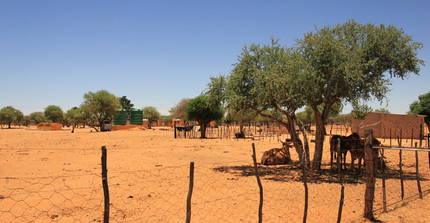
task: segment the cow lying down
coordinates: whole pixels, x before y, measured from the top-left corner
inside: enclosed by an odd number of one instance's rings
[[[281,141],[282,145],[283,144],[282,148],[274,148],[264,152],[261,159],[261,164],[266,165],[270,165],[287,164],[291,162],[290,151],[289,153],[290,143]]]

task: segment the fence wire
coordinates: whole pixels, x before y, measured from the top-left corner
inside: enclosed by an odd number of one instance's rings
[[[0,222],[100,222],[103,218],[103,192],[101,174],[90,174],[26,178],[0,176]],[[110,222],[184,222],[186,215],[186,202],[189,185],[189,165],[165,167],[160,165],[150,169],[139,169],[127,171],[108,170],[108,178],[111,210]],[[251,159],[249,162],[195,163],[194,186],[191,207],[192,213],[191,222],[255,222],[258,218],[259,190]],[[302,178],[302,170],[296,161],[291,164],[275,166],[258,165],[264,193],[263,222],[293,222],[302,221],[305,203],[305,194]],[[307,222],[319,222],[323,220],[331,223],[337,220],[341,187],[336,171],[330,169],[329,161],[323,159],[322,170],[308,172],[309,202]],[[416,164],[414,151],[402,151],[402,167],[404,183],[404,199],[401,198],[400,169],[400,158],[398,150],[385,149],[384,156],[386,166],[385,173],[388,210],[391,210],[409,199],[417,196]],[[342,218],[344,222],[355,221],[363,215],[365,183],[363,168],[361,172],[344,171],[345,198]],[[430,192],[430,176],[428,152],[419,151],[419,178],[424,196]],[[381,169],[377,173],[375,200],[374,204],[377,215],[382,213],[382,188]],[[388,146],[390,142],[383,140],[383,145]],[[422,147],[427,146],[423,141]]]

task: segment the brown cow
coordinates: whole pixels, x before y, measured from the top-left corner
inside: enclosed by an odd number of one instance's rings
[[[330,140],[330,155],[331,153],[330,162],[330,166],[332,170],[333,162],[333,158],[337,160],[337,155],[340,155],[340,157],[339,157],[341,169],[346,169],[346,155],[348,151],[348,148],[345,142],[345,136],[335,135],[334,134]],[[337,154],[338,150],[337,146],[340,139],[340,154]],[[342,164],[343,162],[343,166],[342,168]]]
[[[350,136],[346,137],[346,143],[351,154],[351,171],[354,172],[354,162],[357,158],[358,159],[359,171],[361,170],[361,162],[363,158],[364,160],[364,151],[365,141],[361,139],[357,133],[352,133]],[[380,145],[380,141],[374,138],[372,144],[374,146],[378,146]]]
[[[283,144],[282,148],[273,148],[269,150],[264,152],[262,157],[261,160],[261,164],[266,165],[270,165],[287,164],[291,162],[290,151],[289,153],[290,143],[281,141],[282,145]]]

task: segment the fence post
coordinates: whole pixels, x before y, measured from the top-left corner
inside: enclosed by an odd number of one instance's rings
[[[190,223],[191,217],[191,200],[193,188],[194,174],[194,162],[190,162],[190,174],[189,189],[187,199],[187,210],[186,219],[186,223]]]
[[[419,176],[419,163],[418,152],[419,151],[415,150],[416,166],[416,177],[418,190],[419,194],[419,198],[422,199],[423,199],[423,197],[421,187]],[[415,148],[417,148],[417,141],[415,144]]]
[[[365,144],[365,150],[366,172],[366,181],[365,198],[364,217],[370,220],[374,220],[373,211],[374,194],[375,188],[374,164],[374,158],[372,145],[373,139],[373,130],[371,129],[367,129],[369,130],[365,130],[365,137],[366,135]]]
[[[305,153],[303,153],[302,158],[302,169],[303,173],[302,178],[304,186],[305,192],[305,204],[304,208],[303,223],[306,223],[307,219],[308,201],[308,189],[307,180],[305,158]]]
[[[101,159],[102,169],[102,180],[104,195],[104,223],[108,223],[109,221],[109,211],[110,207],[109,194],[107,178],[107,153],[106,146],[102,146],[102,155]]]
[[[404,187],[403,174],[402,165],[403,167],[402,160],[402,149],[400,149],[399,152],[399,170],[400,174],[401,190],[401,198],[403,201],[404,197]],[[400,130],[400,139],[398,136],[398,141],[399,147],[402,147],[402,133]]]
[[[385,174],[384,161],[384,149],[381,149],[381,161],[380,166],[381,164],[382,178],[382,192],[383,208],[383,212],[387,212],[386,190]]]
[[[257,181],[259,188],[260,194],[259,211],[259,215],[258,213],[259,221],[257,222],[261,223],[262,221],[262,217],[263,199],[263,190],[259,174],[257,166],[255,150],[255,146],[253,142],[252,144],[253,152],[252,159],[253,157],[254,168],[256,175]]]
[[[338,215],[338,217],[337,222],[339,223],[341,222],[342,212],[344,200],[344,187],[343,183],[342,166],[342,162],[340,148],[341,142],[339,137],[337,144],[337,159],[338,173],[339,181],[341,185],[341,196],[339,204]]]

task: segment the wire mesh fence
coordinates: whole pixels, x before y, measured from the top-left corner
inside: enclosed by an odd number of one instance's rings
[[[24,178],[0,176],[0,218],[2,222],[103,222],[104,200],[101,170],[99,162],[95,167],[99,170],[87,174]],[[190,171],[189,165],[167,166],[156,165],[152,168],[139,168],[138,162],[132,170],[110,169],[108,161],[108,178],[110,214],[110,222],[182,222],[186,219]],[[215,162],[195,163],[194,185],[191,203],[191,222],[257,222],[260,193],[251,157],[248,161]],[[263,206],[263,222],[273,222],[302,221],[305,211],[306,196],[301,167],[297,161],[290,164],[271,166],[258,165],[258,170],[261,178],[264,195]],[[323,160],[322,170],[307,172],[308,195],[307,222],[320,222],[322,218],[330,223],[338,219],[338,212],[341,195],[341,189],[338,172],[331,169],[328,160]],[[399,150],[384,149],[384,159],[387,167],[385,171],[386,201],[388,211],[412,197],[418,197],[417,183],[415,151],[403,151],[402,158],[403,200],[401,194]],[[360,219],[363,214],[365,185],[364,170],[360,172],[342,171],[345,189],[342,216],[342,221],[348,222]],[[428,152],[418,151],[419,178],[424,196],[430,189],[430,168]],[[383,212],[382,172],[378,169],[374,205],[376,215]],[[422,148],[428,147],[428,142],[422,141]],[[387,139],[383,145],[390,145]]]

